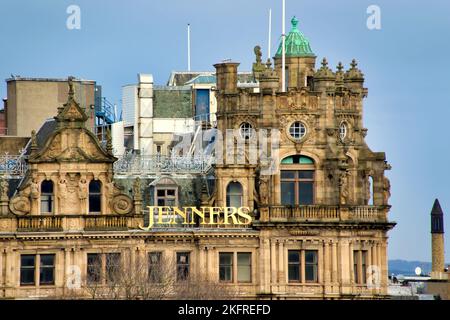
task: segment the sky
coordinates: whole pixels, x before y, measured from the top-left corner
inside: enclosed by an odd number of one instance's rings
[[[364,126],[369,129],[366,140],[373,151],[384,151],[392,168],[387,174],[391,181],[392,192],[390,219],[398,223],[390,233],[388,252],[390,259],[431,261],[430,220],[429,216],[435,197],[439,199],[445,215],[445,224],[450,231],[450,165],[449,130],[450,108],[450,2],[446,0],[413,1],[409,0],[286,0],[287,31],[290,27],[289,19],[294,15],[298,17],[300,29],[310,41],[312,49],[320,60],[325,56],[333,67],[341,60],[347,68],[352,59],[356,58],[365,77],[369,95],[364,104]],[[80,78],[96,80],[102,87],[103,96],[120,106],[121,88],[124,84],[137,83],[137,73],[152,73],[156,84],[166,84],[171,71],[187,71],[187,46],[186,25],[191,23],[191,70],[214,71],[213,64],[228,58],[240,62],[240,71],[249,71],[254,58],[253,47],[260,44],[265,58],[268,50],[268,10],[272,8],[272,41],[270,45],[273,56],[279,43],[281,32],[281,0],[38,0],[0,0],[0,95],[6,98],[6,84],[3,80],[11,76],[64,78],[70,75]],[[369,16],[366,9],[371,5],[377,5],[381,11],[381,30],[369,30],[366,23]],[[80,6],[80,29],[69,30],[66,25],[69,15],[66,11],[70,5]],[[446,261],[450,263],[450,234],[446,235]]]

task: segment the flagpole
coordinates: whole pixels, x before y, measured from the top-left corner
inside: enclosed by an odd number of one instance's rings
[[[268,59],[272,58],[271,57],[271,37],[272,21],[272,11],[273,10],[269,9],[269,24],[268,41]]]
[[[286,52],[285,47],[285,0],[282,0],[282,73],[282,92],[286,92],[285,73],[286,72],[285,67],[286,62],[285,59]]]

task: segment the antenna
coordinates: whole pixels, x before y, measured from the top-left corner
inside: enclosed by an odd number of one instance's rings
[[[271,32],[272,26],[271,28],[272,22],[272,11],[273,10],[269,9],[269,22],[268,39],[268,59],[272,58],[271,57]]]
[[[282,0],[282,92],[286,92],[285,73],[286,72],[285,67],[286,62],[285,61],[285,0]]]
[[[188,46],[187,50],[188,52],[187,51],[188,59],[188,71],[191,71],[191,61],[190,44],[190,25],[188,22],[187,29],[187,36]]]

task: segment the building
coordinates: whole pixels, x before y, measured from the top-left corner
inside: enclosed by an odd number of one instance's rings
[[[450,276],[449,268],[445,266],[444,234],[444,215],[438,199],[436,199],[431,210],[431,226],[432,248],[432,264],[431,279],[426,282],[426,289],[428,293],[432,294],[440,299],[450,300]]]
[[[5,104],[6,110],[7,135],[23,137],[30,137],[32,130],[38,130],[41,125],[46,119],[51,118],[56,114],[58,107],[65,103],[67,95],[67,81],[64,79],[42,78],[28,78],[16,76],[5,80],[7,81],[7,100]],[[94,110],[96,94],[96,85],[95,81],[87,80],[75,80],[74,82],[77,89],[77,99],[90,118],[89,124],[89,128],[94,129]]]
[[[69,80],[68,100],[58,111],[54,121],[46,122],[27,144],[27,170],[16,187],[11,185],[11,179],[3,179],[0,206],[0,296],[4,298],[82,296],[110,286],[116,279],[115,274],[121,270],[119,280],[134,274],[143,261],[145,280],[132,288],[140,288],[150,282],[152,290],[163,285],[159,273],[164,260],[170,261],[162,268],[174,277],[170,292],[177,292],[185,283],[219,284],[222,292],[233,291],[233,297],[253,299],[371,299],[388,297],[387,252],[388,231],[396,225],[388,219],[390,185],[384,171],[390,169],[383,152],[371,152],[365,141],[367,130],[363,125],[363,100],[367,95],[363,75],[354,60],[345,72],[342,63],[332,72],[325,59],[317,70],[309,41],[300,33],[295,17],[286,42],[287,92],[281,90],[280,54],[275,55],[273,69],[270,62],[262,63],[260,50],[255,48],[256,60],[253,69],[259,88],[238,86],[238,63],[229,61],[216,64],[217,127],[213,153],[214,161],[206,165],[188,153],[179,163],[172,157],[162,164],[159,159],[132,158],[118,159],[113,156],[113,145],[109,139],[104,147],[87,127],[88,116],[76,100],[73,82]],[[149,99],[140,104],[147,107],[153,97],[150,86],[138,90],[137,98]],[[142,84],[150,85],[150,78],[142,77]],[[255,150],[254,140],[257,136],[260,149]],[[139,134],[146,144],[150,136]],[[212,288],[204,298],[214,296]],[[137,297],[148,297],[141,291]],[[163,297],[178,297],[170,293]]]

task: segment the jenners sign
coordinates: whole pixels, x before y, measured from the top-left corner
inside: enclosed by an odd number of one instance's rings
[[[143,230],[148,231],[156,225],[167,225],[180,224],[187,226],[196,224],[196,221],[199,221],[200,225],[223,226],[230,225],[249,225],[252,221],[252,217],[250,214],[250,208],[246,207],[202,207],[198,208],[194,207],[181,207],[183,208],[167,206],[148,206],[149,212],[149,222],[147,226],[138,226]]]

